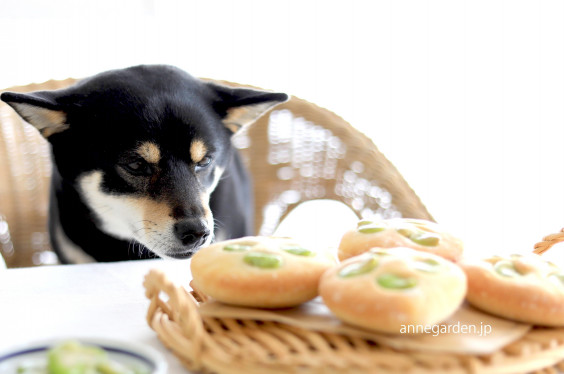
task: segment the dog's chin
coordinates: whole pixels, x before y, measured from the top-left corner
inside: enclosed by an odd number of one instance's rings
[[[172,252],[165,254],[161,255],[162,258],[169,259],[187,259],[191,257],[196,251],[194,250],[188,250],[190,251],[182,252]]]
[[[165,259],[186,259],[191,257],[196,252],[198,248],[169,248],[169,249],[165,251],[153,252],[154,253],[159,257]]]
[[[200,249],[209,246],[213,239],[211,237],[199,246],[187,246],[169,245],[166,250],[162,250],[156,251],[157,250],[152,250],[150,246],[144,246],[152,252],[157,256],[164,259],[187,259],[191,257]]]
[[[198,247],[194,248],[171,248],[165,252],[163,253],[155,253],[160,257],[166,259],[187,259],[193,256],[201,247]]]

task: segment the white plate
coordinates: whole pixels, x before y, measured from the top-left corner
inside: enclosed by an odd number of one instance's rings
[[[47,357],[46,353],[48,349],[62,342],[72,340],[85,344],[97,346],[105,350],[111,360],[127,365],[143,369],[152,374],[166,374],[167,368],[167,363],[161,354],[152,348],[142,345],[124,341],[100,339],[69,338],[38,342],[19,347],[9,351],[0,352],[0,374],[16,374],[19,367],[24,366],[46,366],[47,362]]]

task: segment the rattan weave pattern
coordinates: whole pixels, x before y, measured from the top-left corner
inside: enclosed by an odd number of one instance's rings
[[[399,216],[427,219],[433,219],[417,196],[393,165],[377,148],[372,141],[334,113],[293,96],[289,101],[277,107],[234,138],[234,144],[240,151],[249,168],[254,183],[255,213],[255,232],[264,235],[272,234],[280,221],[295,207],[305,201],[324,198],[340,201],[351,207],[359,216],[374,216],[386,218]],[[12,241],[4,245],[3,255],[9,267],[37,265],[37,256],[50,249],[47,232],[47,210],[51,164],[49,145],[33,127],[24,124],[12,109],[0,101],[0,224],[3,216],[10,229]],[[75,78],[12,88],[5,90],[23,92],[59,89],[74,83]],[[244,85],[221,81],[221,83],[240,87]]]
[[[146,276],[144,284],[150,303],[147,315],[147,323],[153,328],[164,345],[174,353],[188,370],[206,373],[231,374],[325,373],[485,373],[489,374],[518,373],[556,373],[564,370],[564,328],[534,328],[521,339],[492,354],[486,355],[466,355],[447,353],[404,351],[395,350],[361,338],[307,330],[271,321],[242,320],[201,316],[198,310],[198,294],[176,286],[168,280],[164,273],[154,270]],[[552,245],[550,240],[545,243],[547,250]]]
[[[48,144],[38,131],[28,125],[24,125],[22,119],[7,105],[0,101],[0,220],[4,219],[9,228],[10,232],[0,244],[1,253],[5,258],[8,267],[29,266],[39,261],[33,258],[44,251],[51,251],[47,233],[47,219],[48,199],[51,169],[50,150]],[[52,80],[44,83],[13,87],[3,91],[27,92],[39,90],[52,90],[65,87],[73,83],[75,79],[67,79],[60,81]]]
[[[535,244],[534,247],[534,252],[540,255],[544,253],[548,250],[554,245],[564,241],[564,227],[560,232],[553,234],[548,235],[544,237],[542,241]]]

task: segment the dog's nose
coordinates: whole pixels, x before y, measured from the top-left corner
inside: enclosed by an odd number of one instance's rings
[[[207,226],[202,220],[193,218],[188,218],[177,222],[174,226],[174,233],[177,238],[181,241],[184,246],[188,246],[195,247],[202,245],[206,241],[210,234],[210,231]]]

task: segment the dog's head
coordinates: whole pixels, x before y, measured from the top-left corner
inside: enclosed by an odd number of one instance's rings
[[[288,99],[285,94],[238,88],[231,88],[199,80],[176,68],[169,66],[138,66],[131,68],[106,72],[84,80],[66,89],[25,94],[15,93],[3,93],[1,98],[15,109],[18,114],[38,129],[51,144],[55,163],[65,183],[71,183],[80,193],[84,202],[92,210],[94,220],[100,230],[117,238],[137,241],[161,257],[187,257],[201,246],[209,244],[213,235],[214,222],[208,201],[230,159],[232,151],[231,136],[241,128],[251,123],[271,107]]]

